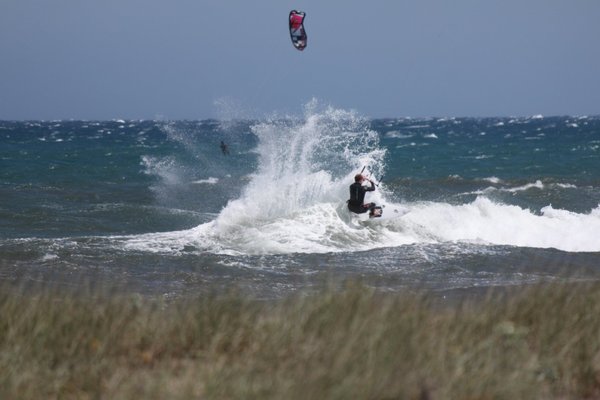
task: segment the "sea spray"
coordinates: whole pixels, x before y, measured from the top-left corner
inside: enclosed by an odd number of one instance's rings
[[[240,198],[229,202],[217,220],[217,227],[243,223],[247,221],[285,217],[323,203],[335,203],[347,197],[347,187],[353,174],[357,173],[361,165],[369,165],[371,171],[382,172],[385,151],[378,146],[378,135],[368,128],[367,121],[352,112],[328,108],[320,112],[315,111],[316,105],[313,101],[307,107],[305,119],[274,119],[258,123],[252,127],[252,131],[259,139],[257,150],[260,159],[257,170]]]
[[[586,213],[574,213],[546,206],[536,213],[517,205],[505,204],[487,196],[492,193],[482,189],[473,201],[457,204],[441,201],[394,202],[388,199],[402,197],[390,192],[384,183],[367,199],[384,205],[386,216],[393,216],[394,209],[402,209],[397,217],[365,224],[359,224],[345,206],[348,188],[355,174],[365,167],[367,174],[374,177],[381,176],[386,167],[386,149],[381,146],[378,133],[371,129],[369,121],[352,112],[328,107],[322,108],[314,101],[307,104],[303,118],[271,118],[251,124],[250,130],[258,139],[255,151],[258,158],[257,167],[238,198],[229,201],[214,220],[189,231],[162,234],[159,247],[180,248],[191,245],[201,250],[219,254],[271,254],[353,252],[389,247],[425,244],[464,243],[464,252],[472,251],[470,244],[560,249],[566,251],[600,251],[600,219],[597,211]],[[514,193],[544,189],[540,179],[535,184],[521,185],[505,190]],[[499,178],[484,177],[479,181],[497,183],[504,182]]]

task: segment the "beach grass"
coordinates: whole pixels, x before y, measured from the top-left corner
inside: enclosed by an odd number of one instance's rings
[[[600,284],[547,284],[508,290],[446,302],[428,293],[382,293],[354,282],[340,289],[324,289],[318,293],[294,295],[285,299],[269,301],[250,300],[240,293],[218,294],[166,301],[160,298],[93,290],[77,293],[45,288],[25,289],[4,284],[0,289],[0,399],[417,399],[600,399]]]

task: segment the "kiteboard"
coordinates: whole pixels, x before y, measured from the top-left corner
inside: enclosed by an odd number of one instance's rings
[[[306,14],[303,12],[295,10],[291,10],[289,14],[289,28],[291,40],[294,47],[298,50],[302,51],[306,48],[307,42],[307,35],[303,24]]]
[[[361,224],[375,224],[394,220],[399,218],[408,213],[408,210],[400,206],[386,207],[384,205],[380,207],[376,207],[379,209],[379,216],[369,216],[369,213],[357,214],[350,212],[353,220],[355,220]],[[377,208],[374,214],[377,215]],[[385,207],[385,213],[383,212]]]

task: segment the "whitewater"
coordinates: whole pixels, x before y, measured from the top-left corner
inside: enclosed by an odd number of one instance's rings
[[[594,117],[448,118],[371,120],[356,113],[310,102],[299,117],[274,116],[258,120],[202,121],[108,121],[0,122],[3,199],[0,203],[2,217],[0,278],[11,281],[48,279],[64,285],[83,279],[122,285],[138,290],[177,295],[218,286],[238,286],[267,298],[315,285],[326,275],[332,280],[359,279],[386,290],[420,287],[441,291],[529,283],[545,279],[597,279],[600,256],[600,194],[599,171],[600,119]],[[349,213],[345,204],[354,175],[362,170],[378,184],[377,190],[367,194],[367,200],[384,205],[384,218],[368,220]],[[217,146],[224,139],[233,154],[221,154]],[[29,156],[34,165],[19,160],[17,154]]]
[[[298,121],[270,121],[253,125],[252,130],[258,139],[259,166],[239,199],[230,200],[215,220],[189,230],[134,239],[128,246],[153,251],[173,251],[192,245],[200,250],[224,254],[273,254],[347,252],[425,243],[458,242],[540,248],[552,248],[572,252],[600,251],[600,206],[581,214],[546,206],[537,214],[528,209],[492,201],[482,193],[469,203],[457,205],[440,202],[412,202],[394,203],[387,199],[385,182],[368,200],[385,205],[389,212],[401,210],[398,217],[365,224],[357,224],[357,218],[347,211],[345,203],[353,176],[365,167],[365,174],[375,177],[385,174],[385,150],[380,147],[377,133],[368,128],[367,122],[352,113],[329,108],[321,113],[307,112],[306,119]],[[538,182],[505,190],[512,192],[544,187]]]

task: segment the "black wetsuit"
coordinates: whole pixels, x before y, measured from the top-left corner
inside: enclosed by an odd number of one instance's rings
[[[360,214],[369,211],[373,212],[371,211],[376,207],[376,203],[370,203],[364,204],[364,199],[366,192],[375,190],[375,186],[372,181],[370,187],[366,187],[362,186],[360,182],[354,182],[350,187],[350,198],[347,203],[348,204],[348,208],[351,212]]]

